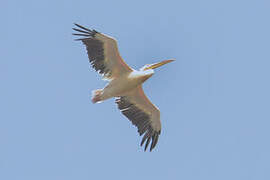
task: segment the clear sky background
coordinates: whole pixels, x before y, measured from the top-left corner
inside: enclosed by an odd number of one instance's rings
[[[210,0],[172,1],[139,0],[133,1],[120,0],[106,1],[96,0],[80,1],[44,1],[26,0],[22,1],[2,0],[0,10],[1,29],[0,38],[0,97],[0,180],[52,180],[137,179],[206,180],[270,180],[270,94],[270,34],[270,0],[228,0],[220,1]],[[80,42],[73,41],[72,29],[75,22],[115,37],[118,41],[120,53],[130,66],[139,68],[146,64],[172,58],[177,60],[161,68],[144,84],[144,89],[151,101],[161,109],[162,131],[159,142],[153,152],[144,152],[139,145],[141,139],[132,125],[118,110],[113,99],[100,104],[92,104],[90,100],[91,90],[104,87],[105,83],[95,71],[90,67],[85,49]]]

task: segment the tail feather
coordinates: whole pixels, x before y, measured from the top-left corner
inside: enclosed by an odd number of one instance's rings
[[[101,89],[96,89],[98,90],[93,90],[92,93],[92,102],[95,103],[101,103],[102,101],[101,94],[102,96],[103,90]]]

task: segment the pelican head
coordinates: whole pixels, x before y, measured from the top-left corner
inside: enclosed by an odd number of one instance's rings
[[[158,63],[151,64],[147,64],[143,66],[140,70],[144,71],[147,70],[152,69],[152,70],[168,63],[175,61],[176,60],[171,59],[169,60],[165,60]]]

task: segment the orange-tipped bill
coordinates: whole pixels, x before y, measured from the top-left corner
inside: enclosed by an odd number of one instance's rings
[[[147,69],[154,69],[166,64],[172,62],[176,60],[165,60],[158,63],[155,63],[146,68]]]

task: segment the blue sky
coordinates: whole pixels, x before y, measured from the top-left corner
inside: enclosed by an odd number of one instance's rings
[[[0,108],[0,179],[11,180],[49,180],[129,179],[142,179],[229,180],[266,180],[270,179],[270,121],[269,105],[270,99],[269,71],[270,47],[269,1],[232,0],[222,1],[207,0],[177,1],[118,1],[61,1],[21,1],[3,0],[1,4],[1,38],[0,47],[1,51],[0,68],[1,95]],[[139,147],[140,139],[134,126],[118,111],[113,99],[100,104],[92,104],[90,100],[91,90],[103,87],[105,84],[94,70],[90,68],[85,50],[81,43],[73,41],[72,28],[74,22],[90,27],[115,37],[118,41],[120,53],[130,66],[139,68],[146,64],[175,57],[176,61],[161,68],[144,85],[145,91],[153,103],[161,109],[162,132],[156,148],[150,154]]]

